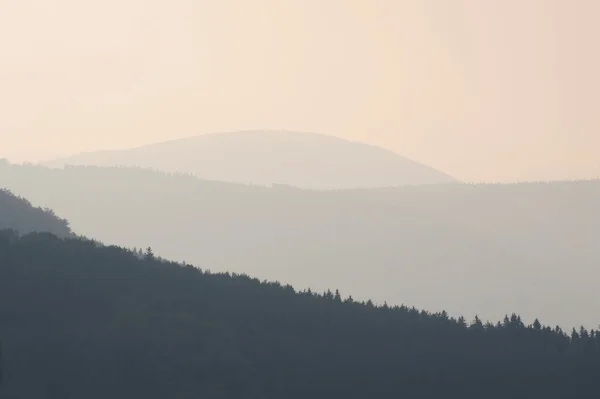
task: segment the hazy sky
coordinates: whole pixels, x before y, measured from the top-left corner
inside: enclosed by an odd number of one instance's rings
[[[379,145],[467,180],[497,181],[600,177],[600,106],[599,0],[217,0],[100,0],[0,0],[0,156],[15,160],[35,160],[87,150],[127,147],[207,132],[267,128],[320,132]]]

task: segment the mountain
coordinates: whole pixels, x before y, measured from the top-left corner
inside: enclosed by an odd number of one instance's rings
[[[405,307],[375,306],[372,302],[360,303],[331,292],[318,295],[308,291],[296,292],[292,287],[229,274],[213,274],[188,266],[160,260],[148,253],[143,260],[120,247],[100,247],[84,239],[62,240],[49,234],[31,234],[20,238],[9,232],[0,232],[0,328],[5,376],[0,395],[11,398],[165,398],[258,399],[406,397],[411,398],[589,398],[599,391],[600,337],[595,331],[573,330],[570,337],[559,328],[544,327],[538,320],[527,327],[515,313],[495,325],[450,318],[445,312],[433,313]]]
[[[45,166],[60,167],[65,165],[136,166],[165,171],[190,173],[204,179],[255,184],[260,185],[283,184],[304,188],[329,189],[430,184],[456,182],[452,177],[383,149],[324,135],[308,133],[267,131],[249,131],[231,133],[209,134],[186,139],[150,145],[128,150],[87,153],[46,163]]]
[[[17,231],[24,234],[34,232],[49,232],[60,237],[67,237],[72,235],[69,225],[67,221],[56,216],[52,210],[48,209],[35,208],[30,202],[23,198],[16,196],[6,189],[0,189],[0,229],[9,229]]]
[[[484,320],[499,320],[507,312],[517,312],[529,322],[538,317],[553,325],[597,327],[600,311],[597,299],[600,225],[600,181],[538,183],[507,185],[477,185],[455,184],[360,190],[315,191],[281,187],[262,187],[200,180],[194,177],[133,168],[72,167],[53,169],[36,166],[6,165],[0,168],[0,184],[37,203],[51,208],[68,219],[76,232],[105,243],[142,248],[152,247],[156,254],[172,259],[189,262],[216,272],[236,272],[322,292],[333,286],[359,300],[373,299],[376,303],[405,304],[435,311],[446,309],[451,315],[472,318],[477,314]]]

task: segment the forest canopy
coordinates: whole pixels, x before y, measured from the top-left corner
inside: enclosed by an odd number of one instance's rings
[[[600,250],[596,240],[600,235],[600,180],[592,181],[488,185],[449,184],[360,190],[314,191],[279,186],[265,187],[201,180],[193,176],[160,172],[138,168],[77,166],[60,169],[0,163],[0,187],[7,187],[37,204],[49,207],[68,220],[76,233],[104,242],[129,247],[152,247],[155,253],[170,259],[189,262],[215,271],[244,273],[260,278],[322,292],[334,286],[358,299],[395,304],[407,303],[434,311],[444,310],[456,317],[501,319],[505,313],[518,312],[528,323],[538,317],[553,325],[597,327],[598,322],[597,287]]]
[[[27,398],[200,398],[363,398],[367,397],[456,398],[580,398],[600,391],[600,334],[582,328],[567,332],[535,322],[527,326],[515,313],[494,324],[449,317],[446,312],[434,313],[403,306],[358,302],[335,291],[317,294],[308,290],[299,292],[289,286],[228,273],[212,274],[189,265],[167,262],[147,251],[144,256],[116,246],[105,247],[84,239],[61,239],[45,232],[20,236],[12,230],[0,233],[0,329],[4,350],[4,396]]]
[[[49,232],[61,237],[72,236],[68,221],[57,216],[51,209],[35,207],[26,199],[15,195],[9,190],[5,189],[0,189],[0,228],[16,230],[23,234],[33,232]]]

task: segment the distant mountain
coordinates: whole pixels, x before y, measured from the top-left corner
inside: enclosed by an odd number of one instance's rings
[[[275,280],[319,291],[334,287],[359,299],[371,298],[378,303],[407,304],[433,310],[445,309],[452,315],[463,314],[469,319],[478,314],[485,319],[499,319],[507,312],[518,312],[528,320],[538,316],[550,324],[598,326],[600,310],[597,298],[600,257],[600,211],[600,181],[537,183],[509,185],[477,185],[455,184],[360,190],[318,191],[203,181],[193,177],[133,168],[72,167],[53,169],[36,166],[3,165],[0,169],[0,184],[68,218],[75,231],[105,243],[140,248],[151,246],[157,255],[193,263],[214,271],[245,273],[263,279]]]
[[[45,166],[60,167],[66,165],[127,166],[139,166],[163,171],[191,173],[203,179],[263,185],[282,184],[303,188],[322,189],[359,188],[446,183],[457,181],[448,175],[400,156],[392,152],[376,147],[319,134],[292,132],[264,131],[248,131],[244,132],[209,134],[185,139],[150,145],[128,150],[86,153],[46,163]]]
[[[14,230],[22,234],[34,232],[49,232],[63,238],[72,235],[67,221],[56,216],[52,210],[46,209],[36,208],[26,199],[16,196],[6,189],[0,189],[0,229],[7,229]]]
[[[50,234],[32,234],[21,238],[0,230],[0,338],[2,342],[2,366],[6,372],[0,394],[3,398],[168,399],[308,399],[421,398],[501,399],[510,398],[579,399],[595,397],[599,391],[600,335],[593,330],[546,327],[536,320],[526,324],[517,314],[508,315],[494,324],[449,317],[447,313],[361,302],[335,292],[315,293],[239,275],[209,273],[190,266],[163,261],[148,253],[142,260],[120,247],[100,247],[84,239],[60,240]],[[473,297],[471,301],[481,301],[487,298]],[[280,267],[285,268],[286,260],[282,258]]]

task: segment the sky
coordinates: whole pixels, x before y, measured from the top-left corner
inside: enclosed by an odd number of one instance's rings
[[[600,52],[598,47],[600,4],[597,0],[177,0],[105,0],[91,3],[78,0],[0,0],[0,156],[15,161],[37,161],[84,151],[124,148],[211,132],[257,129],[279,129],[319,132],[384,147],[464,180],[495,182],[591,178],[600,177],[600,115],[598,111],[600,86]]]

